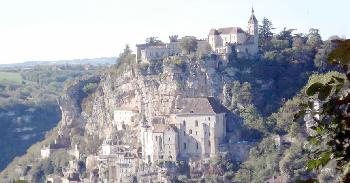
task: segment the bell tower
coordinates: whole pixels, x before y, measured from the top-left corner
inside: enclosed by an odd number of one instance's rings
[[[251,36],[252,35],[258,34],[258,22],[254,14],[254,10],[253,7],[251,13],[252,11],[252,13],[249,19],[248,24],[248,32]]]
[[[251,15],[248,22],[248,34],[254,37],[254,42],[257,43],[258,41],[258,22],[254,14],[254,10],[252,6],[252,8]]]

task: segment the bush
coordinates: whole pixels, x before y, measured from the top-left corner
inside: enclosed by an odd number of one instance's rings
[[[90,83],[86,84],[83,88],[83,91],[86,93],[92,93],[97,87],[97,83]]]

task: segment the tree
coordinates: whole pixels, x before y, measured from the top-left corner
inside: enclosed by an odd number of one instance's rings
[[[319,48],[322,44],[322,39],[319,33],[319,30],[317,29],[311,28],[309,31],[308,38],[307,42],[306,42],[309,47],[310,45],[310,48],[314,49]]]
[[[260,43],[263,48],[266,49],[267,46],[273,35],[272,30],[274,29],[271,21],[268,19],[264,17],[262,21],[262,25],[259,25],[259,40],[262,42]]]
[[[187,54],[189,54],[196,51],[197,49],[198,44],[196,38],[192,36],[185,36],[187,37],[183,37],[180,41],[179,46],[182,51]]]
[[[145,44],[151,45],[155,45],[163,42],[159,40],[158,41],[158,37],[150,37],[146,38],[145,42],[147,43]]]
[[[347,78],[332,76],[327,83],[316,82],[307,88],[306,93],[312,102],[305,103],[298,114],[296,116],[296,120],[302,117],[310,124],[309,137],[309,143],[311,144],[309,148],[309,154],[311,159],[306,163],[309,170],[319,170],[331,161],[336,161],[338,171],[342,173],[341,182],[350,182],[350,122],[350,94],[349,90],[350,78],[349,66],[350,62],[350,40],[333,40],[337,47],[328,55],[328,63],[340,66],[343,70]]]
[[[292,32],[296,30],[297,29],[287,29],[285,26],[284,28],[277,36],[276,34],[276,38],[280,40],[287,40],[290,47],[293,41],[293,39]]]

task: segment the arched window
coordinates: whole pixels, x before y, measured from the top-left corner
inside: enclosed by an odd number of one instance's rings
[[[199,144],[197,142],[196,145],[197,151],[199,148]]]
[[[195,126],[198,127],[198,121],[196,120],[195,122]]]
[[[186,148],[186,143],[184,143],[184,148],[186,151],[187,146]]]
[[[187,121],[183,120],[183,126],[186,126],[186,122]]]
[[[192,134],[192,130],[190,128],[189,133],[190,134]]]

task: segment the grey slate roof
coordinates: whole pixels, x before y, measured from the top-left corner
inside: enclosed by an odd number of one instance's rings
[[[230,34],[245,33],[242,29],[243,28],[237,27],[224,27],[226,28],[212,29],[210,30],[209,35],[215,35],[226,34]]]
[[[200,97],[198,98],[185,98],[181,100],[180,106],[181,110],[180,110],[179,114],[214,114],[227,113],[230,111],[225,107],[218,101],[212,97]]]

